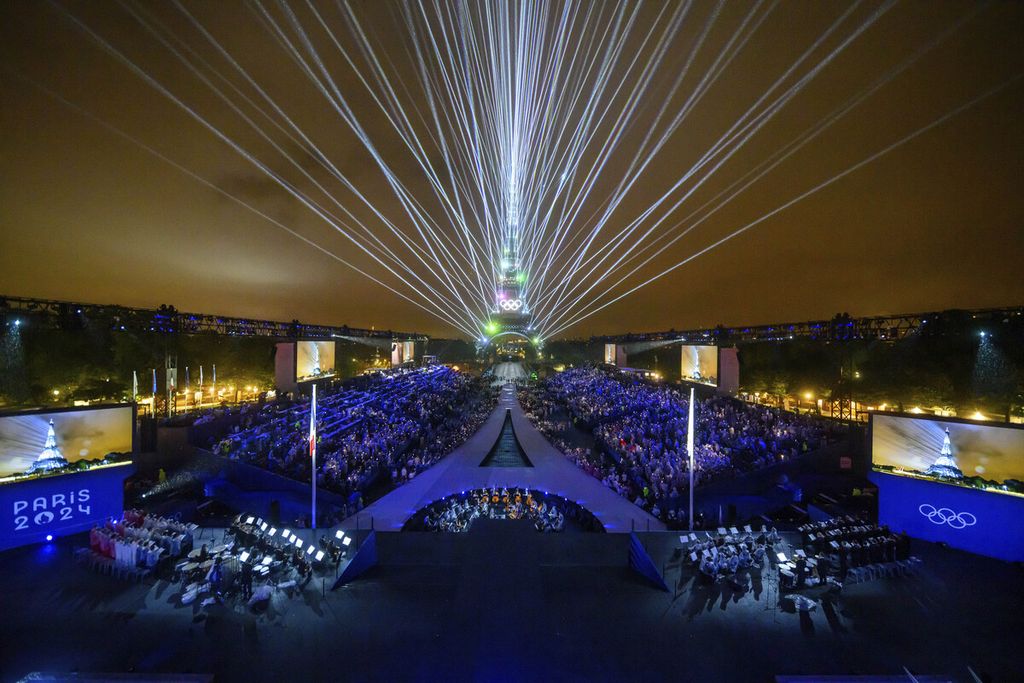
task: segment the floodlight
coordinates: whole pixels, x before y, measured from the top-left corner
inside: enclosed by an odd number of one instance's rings
[[[342,541],[342,545],[346,547],[350,545],[352,540],[351,537],[345,537]]]
[[[312,555],[316,550],[315,546],[311,544],[310,544],[307,549],[306,554],[308,555]]]
[[[276,534],[277,530],[275,527],[271,527],[269,531],[268,532],[268,536],[272,537]]]
[[[322,561],[324,557],[324,552],[322,551],[317,551],[315,555],[315,560],[318,562]]]
[[[785,553],[781,551],[777,553],[777,557],[780,562],[784,562],[787,561],[787,557],[786,559]]]
[[[250,555],[251,554],[247,551],[242,551],[242,552],[239,557],[239,558],[241,562],[245,562],[249,559]]]
[[[295,543],[296,547],[301,549],[303,545],[303,541],[301,539],[295,538]]]
[[[249,516],[246,521],[245,523],[247,524],[251,524],[253,523],[255,519],[253,516]]]

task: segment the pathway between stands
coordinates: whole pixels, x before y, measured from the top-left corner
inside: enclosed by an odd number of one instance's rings
[[[558,495],[575,502],[592,512],[604,525],[607,532],[626,533],[633,529],[640,531],[666,529],[662,523],[577,467],[554,447],[532,424],[523,411],[511,386],[506,386],[501,393],[497,407],[481,428],[462,445],[434,466],[346,520],[340,526],[345,529],[366,528],[372,523],[375,529],[383,531],[400,531],[405,522],[418,510],[444,497],[471,489],[497,487],[524,487]],[[516,436],[533,467],[480,467],[500,435],[507,411],[510,415]]]

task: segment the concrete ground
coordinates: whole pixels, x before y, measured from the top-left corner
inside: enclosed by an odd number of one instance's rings
[[[92,573],[72,561],[73,548],[85,544],[84,535],[0,554],[0,681],[16,680],[32,671],[213,673],[216,680],[367,681],[771,681],[776,674],[898,674],[903,666],[921,674],[947,674],[966,682],[968,665],[994,681],[1024,681],[1017,647],[1024,627],[1024,577],[1019,567],[917,542],[911,550],[925,561],[922,576],[853,585],[807,615],[782,610],[770,571],[746,595],[694,583],[689,571],[670,563],[676,534],[645,534],[641,537],[674,592],[665,593],[648,586],[626,567],[628,535],[602,534],[541,535],[519,524],[463,534],[378,533],[380,565],[356,582],[333,593],[316,581],[291,597],[279,592],[263,614],[233,604],[205,608],[179,605],[180,586],[163,581],[135,585]]]

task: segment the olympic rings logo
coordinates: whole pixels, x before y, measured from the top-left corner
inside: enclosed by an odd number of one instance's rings
[[[499,303],[500,308],[505,311],[518,311],[523,307],[523,302],[519,299],[503,299]]]
[[[977,520],[976,516],[968,512],[955,513],[951,508],[936,508],[932,505],[928,504],[923,504],[919,506],[919,512],[934,524],[939,525],[945,524],[957,530],[972,526],[976,524]]]

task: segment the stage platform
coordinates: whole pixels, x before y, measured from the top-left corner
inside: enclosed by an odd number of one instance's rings
[[[368,506],[358,514],[342,521],[341,529],[364,529],[371,526],[378,531],[400,531],[405,523],[415,512],[433,502],[450,495],[477,488],[525,487],[557,495],[577,503],[594,514],[609,533],[627,533],[631,531],[657,531],[665,528],[661,522],[581,470],[554,447],[531,423],[519,404],[514,390],[506,387],[502,391],[496,408],[481,428],[461,446],[425,472]],[[506,416],[506,410],[510,413],[516,436],[532,467],[480,467],[499,436]]]

